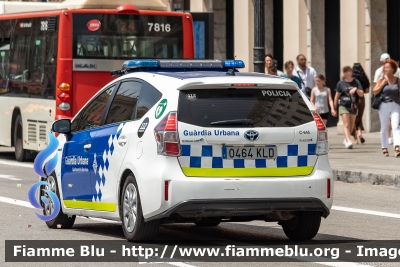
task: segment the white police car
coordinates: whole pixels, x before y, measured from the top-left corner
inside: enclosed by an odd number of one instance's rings
[[[128,240],[147,240],[155,237],[161,223],[194,223],[198,226],[216,226],[221,222],[241,222],[255,220],[276,221],[282,226],[285,233],[291,239],[311,239],[317,234],[322,217],[328,217],[332,203],[333,176],[328,160],[328,146],[326,129],[319,115],[313,111],[309,102],[292,81],[285,79],[257,73],[240,73],[236,69],[245,66],[240,60],[132,60],[123,63],[123,70],[112,72],[121,76],[104,87],[79,111],[72,121],[66,119],[57,121],[53,125],[53,131],[59,133],[59,163],[50,178],[61,201],[62,211],[53,221],[47,222],[48,226],[55,228],[58,223],[64,228],[72,227],[76,215],[121,220],[124,233]]]

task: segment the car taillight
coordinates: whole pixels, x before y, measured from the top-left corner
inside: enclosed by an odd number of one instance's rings
[[[157,152],[159,155],[174,156],[179,156],[181,152],[179,141],[179,137],[177,129],[177,112],[171,112],[165,116],[158,124],[154,130],[155,137],[157,145]]]
[[[314,118],[318,132],[317,138],[316,151],[316,155],[323,155],[327,154],[329,149],[328,138],[328,134],[326,130],[326,127],[322,119],[318,113],[313,113]]]
[[[319,131],[323,131],[326,130],[326,127],[322,119],[318,113],[314,113],[314,119],[316,123],[317,127],[317,128]]]

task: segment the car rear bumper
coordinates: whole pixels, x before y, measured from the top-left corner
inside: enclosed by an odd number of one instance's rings
[[[150,221],[156,219],[168,218],[175,214],[184,217],[194,218],[195,217],[221,217],[259,215],[265,214],[277,211],[314,211],[321,212],[323,217],[327,217],[330,212],[328,208],[320,199],[314,198],[280,198],[274,199],[267,198],[263,199],[201,199],[182,201],[164,212],[152,217],[145,219],[145,221]]]
[[[175,214],[187,218],[212,217],[221,217],[222,213],[229,212],[229,216],[256,216],[278,211],[320,211],[323,216],[328,216],[333,202],[333,175],[326,155],[319,157],[312,173],[304,176],[272,177],[188,177],[184,175],[176,159],[169,158],[165,168],[153,169],[160,172],[161,180],[154,186],[146,188],[145,192],[153,192],[149,194],[141,194],[143,215],[146,220],[150,220],[169,217]],[[153,170],[143,169],[143,175],[148,175]]]

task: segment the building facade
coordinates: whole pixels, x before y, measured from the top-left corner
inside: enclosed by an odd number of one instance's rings
[[[265,16],[265,52],[272,54],[278,61],[278,67],[282,69],[284,62],[288,60],[295,61],[297,54],[305,54],[309,65],[313,66],[317,72],[325,75],[327,86],[334,89],[341,76],[341,67],[355,63],[360,63],[372,82],[374,71],[380,66],[379,55],[387,51],[396,60],[400,60],[400,0],[264,0]],[[246,67],[245,71],[253,71],[254,21],[254,0],[158,0],[166,4],[169,10],[176,11],[199,12],[214,12],[214,58],[236,58],[244,60]],[[379,119],[376,111],[370,108],[370,93],[366,98],[366,109],[363,120],[366,131],[378,131],[380,126]],[[341,132],[340,121],[337,130]],[[334,118],[331,123],[337,124]]]
[[[309,65],[313,66],[317,72],[325,75],[327,79],[327,86],[333,89],[341,78],[341,67],[360,62],[372,83],[374,71],[380,66],[379,55],[387,51],[396,60],[400,60],[400,1],[396,0],[264,0],[265,10],[265,52],[273,54],[278,61],[281,70],[285,61],[290,60],[295,61],[297,54],[305,54]],[[180,10],[194,12],[214,12],[214,58],[238,58],[244,60],[246,64],[246,71],[253,71],[254,21],[254,0],[165,0],[172,10]],[[380,127],[379,119],[376,111],[370,108],[370,94],[366,94],[366,109],[363,120],[366,132],[378,131]],[[340,121],[337,130],[341,132]]]

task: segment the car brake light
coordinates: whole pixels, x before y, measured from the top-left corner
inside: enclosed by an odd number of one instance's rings
[[[237,87],[252,87],[257,85],[255,84],[232,84],[232,86]]]
[[[179,137],[177,129],[177,112],[171,112],[165,116],[158,124],[154,129],[154,133],[157,145],[157,152],[159,155],[174,156],[179,156],[181,152],[179,141]]]
[[[314,119],[316,123],[317,127],[319,131],[322,131],[326,129],[325,125],[322,119],[318,113],[314,113]]]
[[[326,130],[326,127],[322,119],[318,113],[313,113],[313,115],[317,128],[318,132],[317,137],[316,151],[316,155],[323,155],[327,154],[329,149],[328,138],[328,134]]]

